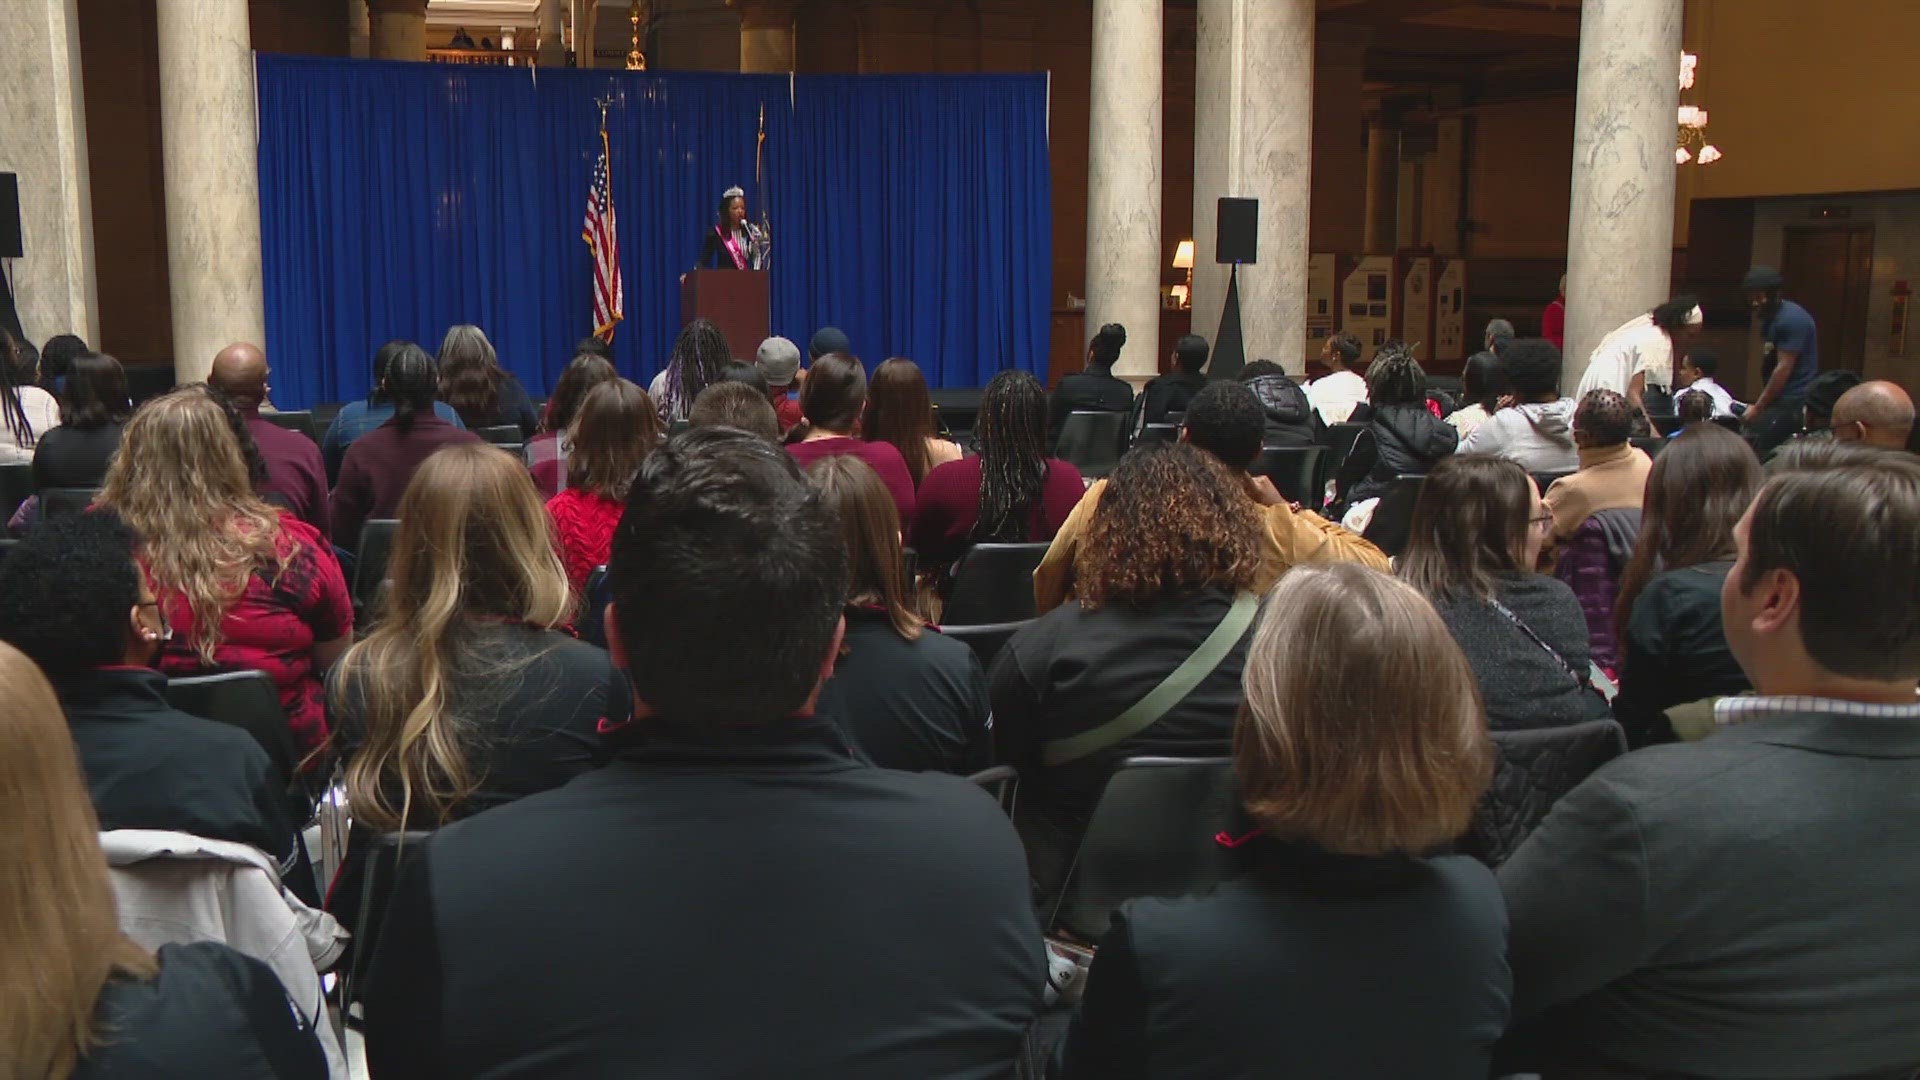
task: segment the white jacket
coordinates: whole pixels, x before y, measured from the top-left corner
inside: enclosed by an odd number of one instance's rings
[[[349,1080],[343,1048],[326,1009],[319,972],[332,966],[344,952],[349,934],[327,913],[310,908],[283,887],[273,858],[250,846],[173,832],[129,829],[102,833],[100,839],[110,867],[121,930],[147,950],[174,943],[220,942],[271,967],[319,1035],[333,1080]]]

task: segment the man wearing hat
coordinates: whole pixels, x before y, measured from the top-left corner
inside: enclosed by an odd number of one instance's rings
[[[1761,328],[1763,343],[1763,389],[1742,418],[1751,440],[1762,453],[1784,442],[1794,431],[1819,369],[1817,325],[1802,305],[1782,299],[1783,278],[1775,268],[1758,264],[1749,270],[1742,282],[1752,311]]]
[[[1683,357],[1704,323],[1704,315],[1692,296],[1682,296],[1661,305],[1608,333],[1590,355],[1587,367],[1573,399],[1578,402],[1594,389],[1607,389],[1626,396],[1637,413],[1646,414],[1645,394],[1649,385],[1670,394],[1676,358]]]
[[[767,382],[769,395],[783,434],[801,421],[802,413],[798,402],[788,395],[799,375],[800,353],[797,345],[786,337],[772,336],[761,342],[756,355],[756,366]]]

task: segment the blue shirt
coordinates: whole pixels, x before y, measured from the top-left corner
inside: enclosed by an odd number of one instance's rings
[[[1805,402],[1811,384],[1819,371],[1817,330],[1814,320],[1804,307],[1792,301],[1783,301],[1763,333],[1766,354],[1762,373],[1763,381],[1771,378],[1780,353],[1793,353],[1798,358],[1780,397],[1781,401]]]
[[[329,481],[337,479],[342,461],[349,444],[393,417],[395,410],[391,403],[373,403],[364,400],[345,404],[321,440],[321,449]],[[441,419],[464,430],[464,425],[456,412],[444,402],[435,401],[434,413]]]

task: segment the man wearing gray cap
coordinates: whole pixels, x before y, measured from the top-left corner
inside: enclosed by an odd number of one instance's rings
[[[769,394],[783,434],[801,421],[802,413],[798,402],[789,396],[789,391],[800,377],[800,352],[796,344],[785,337],[773,336],[764,340],[757,350],[756,365],[768,384]]]

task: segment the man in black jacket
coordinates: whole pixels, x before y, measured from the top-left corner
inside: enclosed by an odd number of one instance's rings
[[[1046,978],[1041,934],[1027,900],[1025,858],[1009,822],[985,793],[959,777],[893,772],[859,764],[814,704],[840,645],[848,560],[838,524],[785,452],[747,433],[714,427],[686,433],[651,455],[634,484],[610,557],[609,646],[633,682],[636,720],[609,734],[619,752],[608,768],[440,830],[402,871],[365,994],[370,1071],[392,1077],[916,1077],[1009,1078]]]
[[[1717,732],[1698,744],[1647,748],[1609,763],[1562,800],[1498,874],[1510,917],[1515,1020],[1535,1019],[1547,1077],[1906,1078],[1920,1065],[1920,887],[1920,625],[1920,465],[1898,453],[1835,446],[1800,453],[1763,488],[1735,531],[1738,556],[1720,595],[1727,642],[1759,696],[1723,698],[1716,709]]]
[[[1187,333],[1176,342],[1173,355],[1176,371],[1155,378],[1146,385],[1141,396],[1144,424],[1164,423],[1170,414],[1184,414],[1192,400],[1208,383],[1203,371],[1209,356],[1209,347],[1205,337]]]

